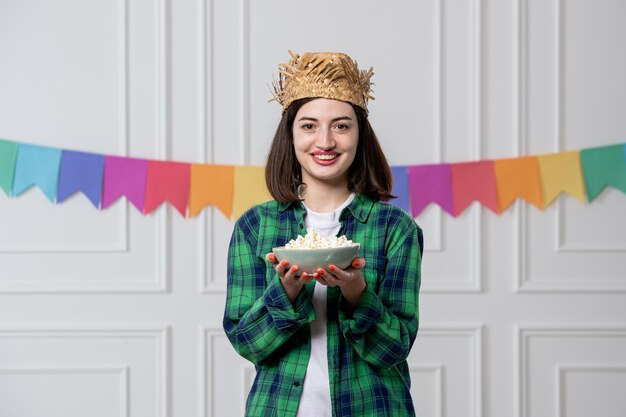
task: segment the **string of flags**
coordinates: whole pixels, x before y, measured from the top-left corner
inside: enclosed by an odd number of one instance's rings
[[[190,163],[114,156],[55,148],[0,139],[0,188],[10,197],[17,197],[32,186],[38,187],[52,203],[59,204],[77,192],[82,192],[97,209],[105,210],[123,196],[143,214],[149,214],[166,201],[184,217],[193,217],[209,206],[213,206],[229,219],[235,219],[252,205],[271,199],[264,181],[264,167]],[[501,214],[519,197],[540,210],[549,206],[560,193],[566,193],[584,203],[591,203],[605,187],[611,187],[626,193],[626,143],[542,155],[468,162],[397,166],[392,166],[393,182],[393,194],[398,197],[390,202],[416,217],[432,202],[453,217],[457,217],[475,200],[495,214]]]

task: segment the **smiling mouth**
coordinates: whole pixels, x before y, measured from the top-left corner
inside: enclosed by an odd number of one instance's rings
[[[326,161],[335,159],[340,155],[338,154],[313,154],[313,157],[319,160],[323,160]]]

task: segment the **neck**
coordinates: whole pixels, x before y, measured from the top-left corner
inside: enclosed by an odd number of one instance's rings
[[[344,203],[350,195],[351,193],[348,189],[347,184],[343,184],[343,186],[318,184],[314,183],[307,183],[303,190],[301,197],[303,198],[304,204],[312,210],[321,213],[334,211]]]

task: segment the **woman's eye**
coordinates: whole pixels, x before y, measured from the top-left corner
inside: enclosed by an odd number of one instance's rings
[[[313,125],[311,124],[306,124],[302,125],[302,127],[304,130],[309,130],[313,129]]]
[[[349,129],[349,126],[345,124],[340,124],[335,127],[339,130],[345,130]]]

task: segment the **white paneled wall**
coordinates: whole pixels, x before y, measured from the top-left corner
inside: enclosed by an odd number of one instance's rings
[[[237,0],[0,0],[0,138],[95,153],[205,163],[262,164],[281,113],[268,88],[277,65],[288,60],[287,51],[344,51],[375,71],[371,119],[391,165],[451,162],[533,155],[623,142],[626,135],[626,56],[622,52],[626,31],[626,3],[619,0],[353,0],[343,1]],[[79,194],[60,204],[50,204],[39,190],[33,189],[12,200],[0,192],[0,416],[227,417],[243,414],[246,395],[254,377],[254,366],[235,355],[221,328],[225,291],[226,250],[233,223],[212,208],[187,221],[167,206],[145,217],[123,200],[103,212],[95,209]],[[542,212],[519,201],[498,217],[475,204],[455,220],[431,205],[417,219],[424,229],[426,244],[420,312],[421,330],[410,358],[413,396],[419,417],[569,417],[626,415],[626,248],[625,195],[611,188],[587,206],[565,196]]]

